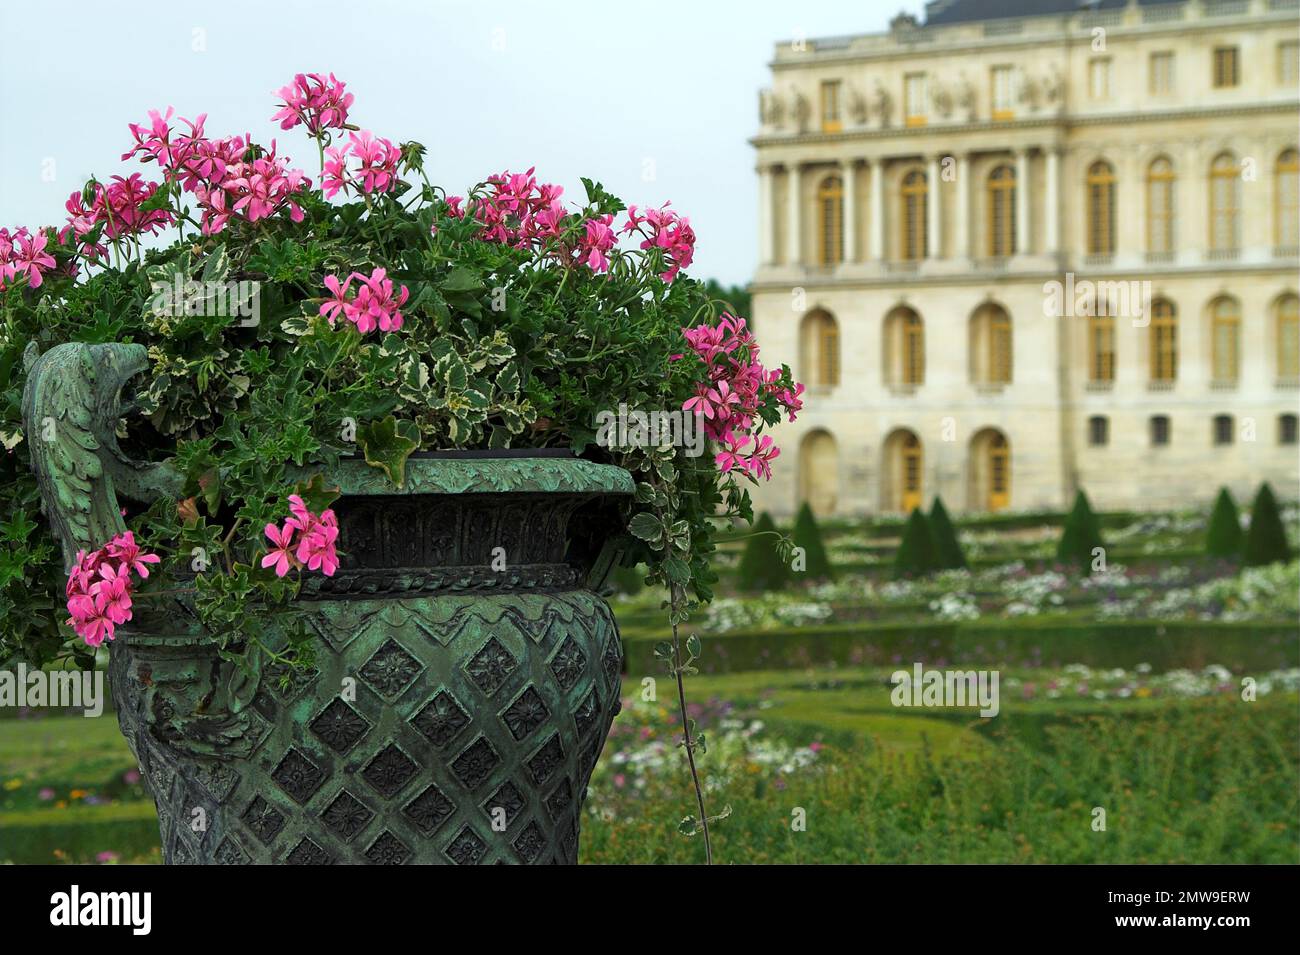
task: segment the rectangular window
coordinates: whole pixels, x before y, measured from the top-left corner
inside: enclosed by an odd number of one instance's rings
[[[1110,99],[1111,85],[1111,60],[1108,56],[1101,58],[1093,58],[1089,63],[1089,90],[1090,98],[1097,101]]]
[[[1173,92],[1174,78],[1174,53],[1167,51],[1151,53],[1149,61],[1149,92],[1154,95],[1168,95]]]
[[[1295,414],[1282,414],[1278,420],[1278,439],[1280,444],[1287,445],[1296,445],[1300,439],[1300,421]]]
[[[1215,445],[1231,445],[1233,441],[1233,418],[1229,415],[1216,415],[1213,420],[1213,440]]]
[[[1284,41],[1278,45],[1278,59],[1277,72],[1279,84],[1294,87],[1300,84],[1300,42],[1294,41]]]
[[[1162,414],[1150,418],[1150,429],[1151,445],[1156,446],[1164,446],[1170,444],[1170,419]]]
[[[1293,444],[1300,443],[1300,418],[1296,418],[1295,414],[1278,414],[1278,444]]]
[[[1104,446],[1108,444],[1108,419],[1103,416],[1094,416],[1089,418],[1089,444],[1092,446]]]
[[[1234,47],[1218,47],[1213,50],[1213,87],[1218,88],[1225,88],[1236,87],[1239,82],[1238,49]]]
[[[840,80],[822,81],[820,88],[821,127],[823,132],[832,133],[841,131],[842,127],[840,108]]]
[[[991,71],[991,91],[992,119],[997,120],[1009,120],[1014,116],[1013,67],[1009,66],[994,66]]]
[[[925,73],[910,73],[905,75],[904,82],[904,99],[905,123],[909,126],[922,126],[927,122],[927,98],[928,88],[927,77]]]

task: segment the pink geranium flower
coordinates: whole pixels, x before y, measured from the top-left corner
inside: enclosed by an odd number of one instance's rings
[[[283,107],[271,117],[273,122],[280,122],[281,128],[287,130],[303,123],[314,137],[327,129],[344,129],[347,123],[348,111],[354,99],[354,95],[345,91],[346,84],[338,80],[332,73],[326,78],[323,74],[315,73],[307,74],[297,73],[292,83],[280,89],[278,94],[283,102]]]
[[[333,576],[339,564],[335,546],[339,531],[336,526],[320,522],[309,531],[301,536],[295,556],[311,571],[319,570],[326,576]]]
[[[263,568],[274,567],[277,577],[284,577],[292,566],[297,566],[292,550],[297,529],[290,520],[282,530],[273,523],[266,524],[264,531],[266,536],[274,545],[262,559],[261,564]]]

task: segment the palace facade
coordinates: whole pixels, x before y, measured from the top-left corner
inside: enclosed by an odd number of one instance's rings
[[[787,361],[807,387],[804,413],[774,433],[783,450],[773,480],[755,493],[756,508],[788,515],[806,498],[820,515],[906,511],[940,493],[952,511],[1060,509],[1083,487],[1099,509],[1153,509],[1207,502],[1225,484],[1242,500],[1267,479],[1284,498],[1300,496],[1300,150],[1300,4],[1295,0],[1178,0],[1174,2],[935,0],[922,23],[900,14],[885,34],[787,42],[777,45],[756,138],[760,236],[751,318],[768,365]]]

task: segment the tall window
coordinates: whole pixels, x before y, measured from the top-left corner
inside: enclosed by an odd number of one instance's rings
[[[1013,67],[1009,66],[996,66],[991,69],[990,79],[991,89],[990,99],[992,106],[991,111],[993,120],[1009,120],[1014,116]]]
[[[1089,62],[1089,90],[1090,98],[1096,101],[1106,100],[1110,98],[1111,88],[1111,59],[1108,57],[1092,58]]]
[[[1286,295],[1278,301],[1276,308],[1276,336],[1277,374],[1280,381],[1293,382],[1300,380],[1300,297],[1293,295]]]
[[[927,241],[927,181],[925,173],[919,170],[913,170],[905,175],[902,182],[901,195],[901,250],[903,260],[919,260],[925,258]]]
[[[1240,244],[1241,177],[1239,165],[1235,156],[1230,153],[1222,153],[1214,159],[1211,169],[1210,196],[1210,245],[1212,250],[1236,250]]]
[[[1088,168],[1087,179],[1087,252],[1094,255],[1112,255],[1115,247],[1115,179],[1113,167],[1107,162],[1098,160]]]
[[[1115,323],[1113,315],[1106,314],[1099,308],[1098,313],[1088,317],[1088,333],[1089,377],[1092,382],[1113,382],[1115,375]]]
[[[1108,417],[1102,416],[1091,416],[1088,421],[1088,436],[1089,444],[1096,447],[1108,445],[1109,427]]]
[[[1150,418],[1150,441],[1153,446],[1167,446],[1170,441],[1170,418],[1165,415],[1155,415]]]
[[[1288,86],[1296,86],[1300,79],[1300,42],[1290,40],[1281,42],[1278,46],[1278,53],[1277,74],[1279,83]]]
[[[925,372],[924,328],[921,318],[913,312],[903,319],[902,338],[902,371],[903,379],[906,384],[917,385],[923,383]]]
[[[1224,384],[1234,384],[1238,381],[1240,360],[1240,310],[1236,300],[1226,297],[1220,297],[1211,304],[1211,364],[1213,381]]]
[[[1000,385],[1012,382],[1013,364],[1013,345],[1011,320],[1004,308],[994,304],[986,304],[977,309],[972,317],[969,342],[972,380],[977,384]]]
[[[822,181],[817,193],[818,211],[819,262],[824,266],[837,264],[843,260],[843,182],[838,176],[830,176]]]
[[[1174,246],[1174,193],[1175,177],[1172,164],[1168,158],[1162,156],[1154,160],[1148,168],[1147,183],[1147,247],[1149,252],[1160,253],[1172,251]]]
[[[1213,416],[1212,423],[1212,440],[1215,445],[1229,445],[1233,443],[1233,420],[1231,416],[1226,414]]]
[[[1174,54],[1170,51],[1151,52],[1149,60],[1149,92],[1154,95],[1167,95],[1173,93],[1174,77]]]
[[[1213,71],[1212,80],[1214,88],[1228,88],[1237,86],[1239,81],[1238,58],[1238,49],[1234,47],[1218,47],[1213,50]]]
[[[926,73],[907,73],[904,79],[904,106],[905,122],[907,126],[917,126],[926,125],[928,112],[927,105],[928,86]]]
[[[1016,186],[1014,169],[1009,165],[1000,165],[991,172],[988,179],[988,244],[990,256],[997,258],[1009,256],[1015,252],[1016,242],[1015,222]]]
[[[1278,418],[1278,443],[1285,445],[1296,445],[1300,436],[1298,432],[1298,418],[1296,414],[1284,413]]]
[[[821,309],[808,314],[803,320],[800,337],[801,349],[801,366],[809,384],[826,387],[836,387],[840,381],[840,341],[837,322],[831,314]]]
[[[1295,149],[1287,149],[1279,155],[1275,169],[1276,197],[1276,228],[1275,243],[1280,246],[1293,247],[1300,245],[1300,152]]]
[[[925,347],[924,324],[920,316],[910,308],[900,307],[893,310],[886,316],[884,324],[883,372],[885,382],[890,385],[918,386],[924,383],[925,373]]]
[[[1177,318],[1173,304],[1165,299],[1156,299],[1151,304],[1150,345],[1150,369],[1152,382],[1172,383],[1176,380],[1178,351],[1177,346]]]
[[[840,108],[840,93],[841,85],[839,80],[822,81],[820,88],[820,106],[822,131],[829,133],[840,132],[842,128]]]

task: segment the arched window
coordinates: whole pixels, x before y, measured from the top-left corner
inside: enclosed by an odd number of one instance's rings
[[[1016,191],[1015,171],[1011,166],[1003,164],[993,169],[988,178],[987,189],[988,219],[988,240],[989,256],[999,258],[1013,255],[1016,249],[1016,226],[1015,217]]]
[[[1110,314],[1108,308],[1097,308],[1094,314],[1089,316],[1087,325],[1089,366],[1089,379],[1094,382],[1113,382],[1115,377],[1116,341],[1114,316]]]
[[[1211,306],[1211,359],[1212,381],[1222,384],[1235,384],[1239,377],[1240,353],[1240,308],[1235,299],[1224,296],[1215,300]]]
[[[1153,253],[1164,253],[1174,251],[1174,198],[1175,176],[1173,166],[1169,159],[1162,156],[1154,160],[1148,167],[1147,180],[1147,250]]]
[[[839,474],[838,451],[835,439],[823,429],[809,432],[803,439],[799,448],[799,491],[801,500],[807,502],[816,515],[823,516],[834,514],[838,501]]]
[[[1300,298],[1293,294],[1281,296],[1276,305],[1276,336],[1277,376],[1281,381],[1294,382],[1300,379]]]
[[[979,307],[972,316],[970,327],[970,356],[972,381],[977,384],[988,385],[1003,385],[1012,382],[1013,358],[1013,346],[1011,320],[1006,310],[995,304],[989,303]]]
[[[1275,241],[1277,245],[1292,248],[1300,244],[1300,152],[1295,149],[1287,149],[1278,158],[1275,171],[1276,191],[1276,232]]]
[[[886,316],[884,326],[883,377],[887,385],[919,386],[925,382],[925,340],[923,320],[913,309],[899,306]]]
[[[919,170],[913,170],[903,177],[901,191],[901,233],[900,240],[901,256],[903,260],[914,261],[923,259],[926,255],[927,241],[927,215],[928,185],[925,173]]]
[[[843,182],[838,176],[830,176],[822,181],[817,194],[819,220],[818,222],[819,254],[820,265],[827,266],[837,264],[843,260],[843,236],[844,232],[843,211]]]
[[[1090,166],[1087,173],[1087,253],[1094,255],[1112,255],[1115,249],[1115,177],[1113,167],[1107,162],[1100,160]]]
[[[968,498],[972,510],[1000,511],[1008,507],[1011,501],[1011,458],[1009,442],[1005,434],[994,428],[986,428],[979,431],[972,437],[970,447]]]
[[[1241,177],[1239,163],[1231,153],[1222,153],[1214,159],[1211,167],[1210,186],[1210,246],[1212,250],[1231,251],[1240,248]]]
[[[1177,318],[1175,309],[1172,303],[1165,299],[1156,299],[1151,304],[1150,343],[1150,375],[1153,382],[1171,383],[1176,380],[1178,360],[1177,329]]]
[[[882,509],[888,511],[899,511],[906,514],[922,505],[924,464],[923,449],[919,438],[912,430],[899,429],[892,432],[885,441],[884,452],[885,469],[882,475]]]
[[[838,385],[840,380],[840,346],[838,324],[834,317],[826,311],[818,310],[808,314],[803,321],[801,331],[801,365],[805,381],[809,384],[830,387]]]

